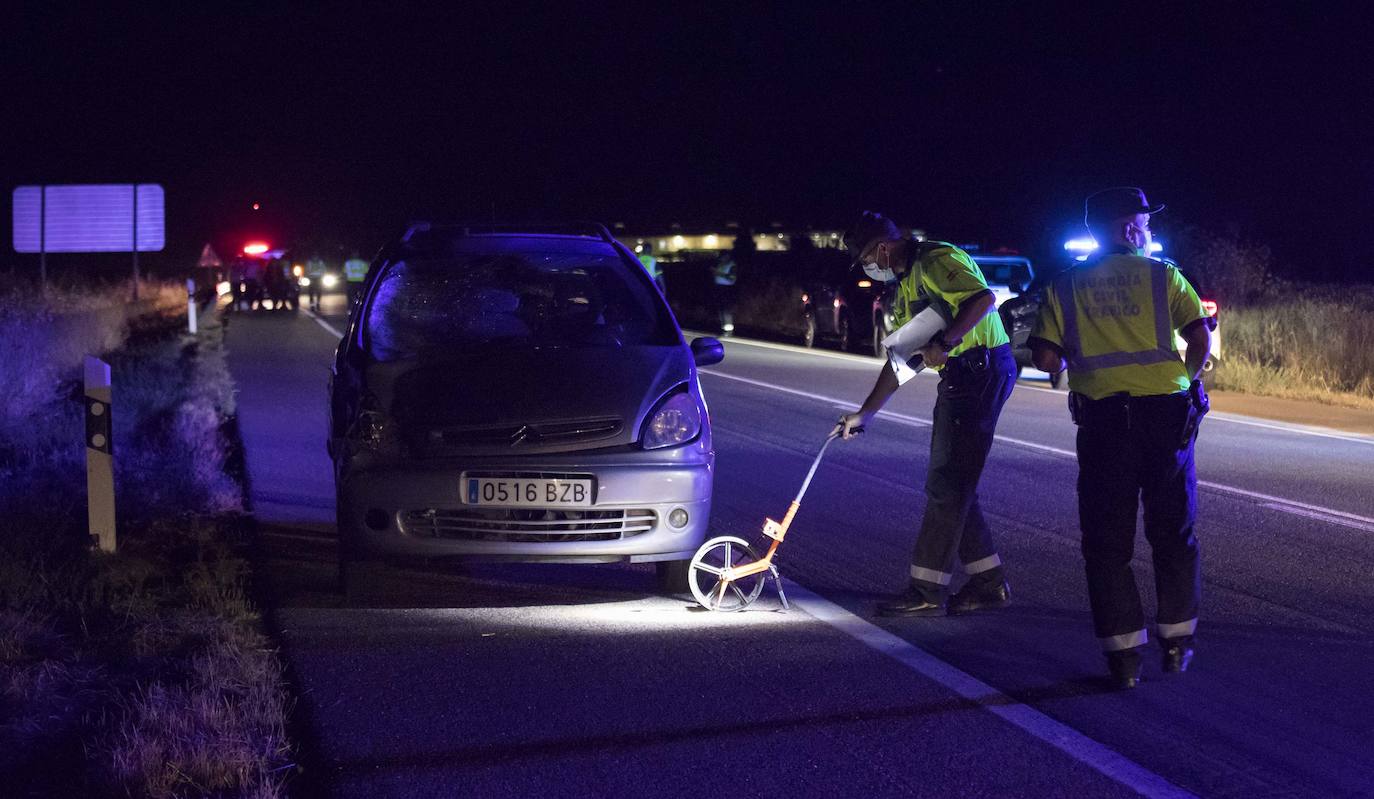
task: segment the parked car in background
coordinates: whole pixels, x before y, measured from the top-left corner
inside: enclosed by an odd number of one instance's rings
[[[330,384],[329,448],[336,476],[341,582],[350,600],[368,595],[384,561],[477,558],[585,563],[654,562],[665,590],[686,591],[688,561],[705,538],[710,519],[714,456],[710,424],[696,369],[722,360],[722,344],[706,337],[686,343],[662,296],[634,256],[601,226],[550,228],[415,224],[383,250],[370,270],[337,351]]]
[[[824,249],[810,254],[811,263],[803,271],[800,307],[804,329],[802,343],[809,348],[828,341],[844,351],[859,349],[876,351],[881,337],[874,334],[880,327],[880,299],[885,287],[876,285],[859,270],[851,269],[851,256],[838,250]]]

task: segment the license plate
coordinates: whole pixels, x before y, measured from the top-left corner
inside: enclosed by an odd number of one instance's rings
[[[466,492],[467,504],[510,507],[579,507],[592,505],[592,479],[524,478],[467,478]]]

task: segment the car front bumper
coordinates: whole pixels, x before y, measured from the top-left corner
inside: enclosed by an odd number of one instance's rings
[[[444,467],[410,463],[393,466],[374,466],[345,473],[338,482],[338,523],[341,542],[352,558],[437,559],[457,558],[565,562],[644,562],[690,558],[706,537],[709,524],[714,460],[708,452],[697,463],[645,462],[644,453],[617,456],[581,457],[575,462],[558,458],[510,461],[480,459]],[[500,476],[513,475],[591,475],[594,479],[595,500],[592,506],[573,508],[495,508],[465,503],[464,476]],[[670,514],[679,509],[687,513],[687,522],[679,528],[669,523]]]

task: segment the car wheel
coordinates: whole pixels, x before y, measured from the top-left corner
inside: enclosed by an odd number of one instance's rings
[[[850,351],[852,344],[851,328],[849,316],[846,314],[840,316],[837,328],[838,346],[841,351]]]
[[[887,334],[881,321],[875,319],[873,326],[873,336],[872,347],[874,356],[884,360],[887,356],[886,348],[882,343]]]
[[[804,332],[802,342],[803,346],[812,349],[815,345],[817,331],[816,326],[816,321],[813,315],[807,314],[804,318]]]
[[[1052,387],[1056,389],[1062,388],[1066,385],[1067,377],[1067,370],[1052,374],[1051,374],[1049,379]]]
[[[659,591],[667,594],[676,595],[690,593],[690,560],[672,560],[655,562],[656,579]]]

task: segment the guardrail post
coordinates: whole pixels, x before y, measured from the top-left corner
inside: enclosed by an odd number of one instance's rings
[[[193,278],[186,281],[186,285],[188,296],[188,303],[187,307],[188,315],[188,332],[192,334],[197,334],[197,313],[196,290],[195,280]]]
[[[110,365],[92,356],[86,356],[84,368],[88,507],[88,529],[93,541],[101,551],[113,553],[116,549],[115,505],[112,443],[111,404],[112,394]]]

